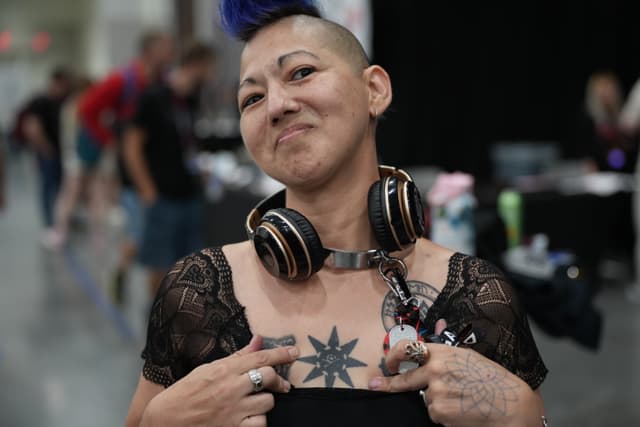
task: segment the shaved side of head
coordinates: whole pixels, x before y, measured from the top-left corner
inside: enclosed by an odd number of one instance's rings
[[[348,64],[349,62],[358,73],[370,65],[369,61],[363,47],[350,30],[334,22],[318,17],[306,15],[291,15],[272,22],[255,31],[246,41],[248,43],[263,29],[280,22],[286,21],[290,21],[292,26],[302,28],[309,32],[328,49],[340,55]]]
[[[351,63],[356,70],[361,70],[371,65],[364,49],[353,33],[343,26],[331,21],[321,18],[300,15],[293,18],[308,21],[308,25],[316,27],[322,40],[326,41],[328,47],[342,56],[346,61]]]

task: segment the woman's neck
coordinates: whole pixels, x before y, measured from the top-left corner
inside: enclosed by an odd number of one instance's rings
[[[324,247],[345,250],[366,250],[379,247],[372,232],[368,215],[368,192],[371,184],[379,179],[376,160],[374,155],[370,161],[359,161],[357,165],[351,165],[344,167],[327,183],[317,190],[307,191],[292,189],[287,189],[287,206],[300,212],[311,222],[321,238]]]

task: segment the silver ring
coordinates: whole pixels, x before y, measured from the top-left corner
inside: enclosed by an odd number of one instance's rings
[[[253,385],[253,388],[254,392],[260,392],[263,388],[263,377],[261,373],[256,369],[252,369],[247,373]]]
[[[418,341],[410,341],[405,348],[405,355],[409,357],[407,358],[421,366],[425,364],[428,353],[428,349],[425,343]]]

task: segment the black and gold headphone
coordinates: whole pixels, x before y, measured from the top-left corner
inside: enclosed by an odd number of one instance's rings
[[[313,226],[303,215],[293,209],[285,208],[285,189],[259,203],[248,215],[245,226],[249,237],[253,242],[257,254],[265,268],[274,276],[288,280],[305,280],[321,269],[327,257],[333,252],[344,252],[323,247],[321,240]],[[425,229],[423,208],[419,192],[409,174],[403,170],[388,166],[379,166],[380,180],[373,183],[368,192],[368,213],[374,235],[383,250],[390,252],[401,250],[412,244],[423,235]]]

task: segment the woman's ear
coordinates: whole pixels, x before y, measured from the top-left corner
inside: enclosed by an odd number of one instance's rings
[[[390,104],[392,99],[392,91],[390,78],[386,71],[381,67],[377,65],[372,65],[364,70],[364,76],[369,92],[369,111],[372,118],[375,119],[384,113]]]

